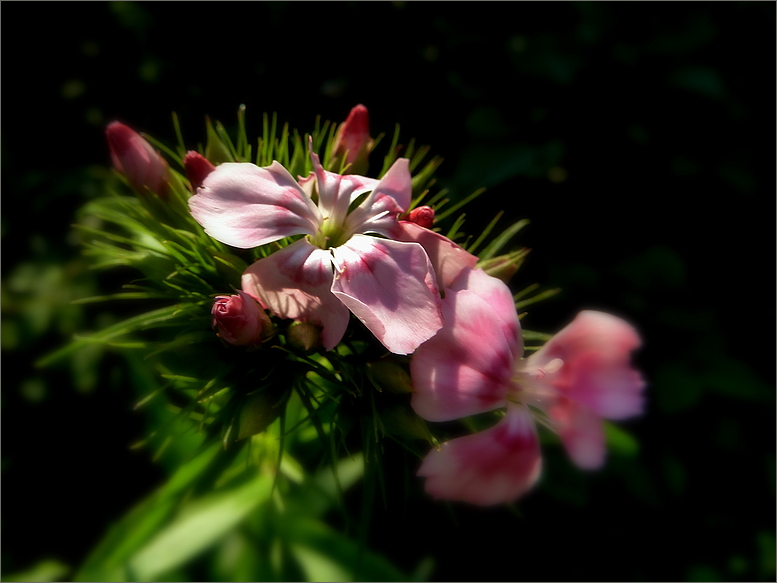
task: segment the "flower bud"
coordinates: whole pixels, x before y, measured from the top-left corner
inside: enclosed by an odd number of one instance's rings
[[[191,185],[193,193],[196,194],[198,188],[201,187],[205,179],[216,167],[206,158],[194,150],[188,151],[183,160],[186,175]]]
[[[338,172],[340,163],[350,164],[345,173],[356,174],[365,174],[368,167],[368,156],[374,144],[374,140],[369,136],[369,117],[367,108],[360,103],[352,109],[347,118],[339,127],[335,136],[333,151],[333,161]]]
[[[287,339],[290,345],[305,352],[311,351],[314,347],[321,345],[321,338],[322,328],[309,322],[295,321],[289,327],[287,334]]]
[[[110,150],[112,161],[116,169],[124,175],[135,190],[142,191],[146,187],[159,196],[164,196],[168,189],[169,171],[167,163],[153,147],[135,131],[118,121],[113,121],[106,127],[106,135]]]
[[[434,217],[435,213],[434,209],[428,206],[422,206],[416,208],[409,212],[404,220],[412,222],[424,228],[431,229],[433,225]]]
[[[269,318],[256,301],[244,292],[238,290],[238,295],[216,297],[212,309],[213,325],[217,330],[218,336],[228,343],[239,346],[246,345],[258,345],[269,334],[271,323]]]
[[[367,365],[372,379],[383,389],[389,392],[398,394],[411,393],[413,389],[410,375],[407,370],[397,363],[391,360],[383,359],[371,362]]]

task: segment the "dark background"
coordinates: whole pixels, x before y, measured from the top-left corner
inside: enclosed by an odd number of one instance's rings
[[[612,455],[606,470],[591,475],[576,471],[555,448],[547,448],[543,485],[518,506],[520,517],[502,508],[486,511],[432,504],[416,492],[389,497],[389,511],[376,509],[371,543],[409,571],[424,556],[435,557],[435,580],[773,580],[775,535],[775,3],[123,3],[3,3],[2,100],[2,381],[2,571],[16,571],[48,556],[76,566],[107,526],[162,479],[163,473],[143,452],[130,452],[126,445],[142,434],[143,420],[131,410],[135,397],[117,362],[81,360],[72,370],[37,371],[31,363],[102,314],[66,305],[91,290],[69,228],[78,207],[94,196],[110,162],[102,131],[115,118],[170,144],[174,141],[170,112],[177,111],[189,148],[204,140],[204,114],[233,126],[238,104],[246,104],[250,137],[261,131],[261,111],[272,111],[302,131],[311,129],[316,115],[339,122],[357,102],[368,106],[374,135],[401,123],[403,142],[413,137],[446,159],[438,179],[457,198],[485,185],[490,189],[469,211],[464,230],[476,234],[499,209],[507,210],[502,226],[523,217],[533,222],[514,242],[533,250],[512,286],[517,290],[533,282],[564,289],[558,297],[530,309],[525,327],[552,332],[566,324],[580,308],[602,309],[623,316],[638,326],[646,344],[637,359],[649,382],[647,414],[625,426],[641,443],[637,457]],[[107,275],[96,281],[114,292],[123,280]]]

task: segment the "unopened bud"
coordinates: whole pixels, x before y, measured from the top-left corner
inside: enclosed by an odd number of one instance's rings
[[[384,408],[380,412],[381,421],[387,432],[404,439],[421,439],[429,441],[431,444],[433,438],[425,422],[406,405],[396,405]]]
[[[378,385],[382,389],[394,393],[411,393],[413,390],[410,376],[407,370],[397,363],[391,360],[386,359],[382,359],[368,363],[368,369],[372,378]]]
[[[339,127],[335,136],[333,150],[333,154],[335,165],[344,163],[349,165],[345,173],[354,174],[365,174],[368,167],[368,156],[374,144],[374,140],[369,136],[369,116],[367,108],[361,104],[352,108],[346,120]]]
[[[109,123],[106,129],[106,137],[109,145],[111,157],[115,168],[125,176],[130,184],[135,190],[142,191],[146,187],[159,196],[163,196],[168,192],[169,169],[166,161],[161,156],[145,139],[132,129],[117,121]]]
[[[404,220],[407,220],[427,229],[431,229],[433,225],[435,213],[434,208],[427,206],[422,206],[416,208],[409,212]]]
[[[228,343],[238,346],[252,345],[257,346],[269,335],[271,328],[271,323],[268,316],[256,301],[244,292],[238,291],[237,295],[217,297],[212,307],[213,325],[217,330],[218,336]]]
[[[320,345],[322,328],[309,322],[295,321],[289,326],[287,334],[287,341],[293,347],[303,351],[307,352]]]
[[[205,179],[216,167],[206,158],[194,150],[187,152],[183,160],[186,175],[191,185],[193,193],[196,194],[199,187],[201,187]]]

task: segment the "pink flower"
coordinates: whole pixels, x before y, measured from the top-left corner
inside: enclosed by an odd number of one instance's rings
[[[244,292],[238,291],[237,295],[216,297],[212,308],[213,324],[219,336],[228,343],[239,346],[246,345],[259,345],[269,332],[270,323],[269,319],[256,301]]]
[[[339,175],[324,170],[310,145],[314,172],[298,183],[278,161],[265,169],[249,164],[226,163],[219,166],[206,178],[199,194],[188,201],[192,214],[212,237],[226,244],[241,248],[257,247],[285,237],[302,234],[306,236],[250,266],[243,275],[242,288],[278,316],[310,322],[322,326],[322,343],[328,351],[340,341],[348,325],[350,310],[393,353],[406,354],[434,335],[441,326],[437,277],[432,262],[421,244],[397,240],[402,233],[397,218],[411,203],[411,179],[407,159],[398,159],[380,180],[354,175]],[[361,197],[363,201],[353,209],[349,206]]]
[[[196,193],[198,188],[202,185],[205,179],[216,167],[206,158],[197,152],[192,150],[187,152],[183,160],[184,167],[186,175],[192,187],[193,192]]]
[[[134,189],[141,191],[146,187],[158,195],[165,196],[168,186],[169,169],[166,162],[152,146],[135,131],[118,121],[113,121],[106,127],[106,135],[110,150],[112,161],[116,169],[123,174]]]
[[[478,269],[463,271],[446,291],[441,308],[446,326],[416,351],[410,364],[414,391],[411,403],[417,414],[430,421],[447,421],[505,407],[507,415],[488,431],[451,440],[427,456],[418,473],[427,477],[426,490],[436,497],[466,501],[482,505],[512,501],[531,487],[539,475],[540,457],[532,416],[558,432],[572,460],[582,468],[597,468],[604,462],[604,441],[601,419],[624,419],[641,413],[644,381],[629,363],[630,352],[641,344],[632,326],[612,315],[585,310],[535,354],[522,360],[523,342],[512,295],[504,283]]]
[[[368,164],[368,155],[374,142],[369,133],[369,117],[367,108],[360,103],[352,109],[345,121],[339,127],[334,138],[333,155],[336,159],[350,165],[346,171],[350,174],[359,174],[366,172]]]

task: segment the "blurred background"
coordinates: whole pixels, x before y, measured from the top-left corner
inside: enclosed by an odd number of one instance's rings
[[[649,382],[647,414],[623,426],[634,439],[612,454],[604,471],[586,474],[573,468],[558,448],[547,448],[542,484],[511,511],[431,503],[422,492],[421,481],[388,480],[387,506],[376,502],[368,544],[408,573],[424,560],[433,580],[775,580],[775,3],[476,3],[362,2],[318,3],[3,3],[5,30],[24,25],[23,39],[3,50],[2,151],[2,573],[18,573],[51,559],[57,578],[67,578],[112,523],[168,475],[145,451],[127,447],[143,435],[149,421],[133,410],[141,384],[115,355],[87,351],[63,366],[40,370],[32,363],[80,331],[97,329],[136,305],[71,306],[70,299],[117,291],[128,274],[89,272],[70,229],[79,207],[97,195],[110,164],[103,127],[115,118],[166,143],[175,143],[170,112],[177,111],[188,147],[205,141],[205,114],[233,128],[239,104],[246,104],[249,137],[261,132],[261,112],[273,112],[301,131],[312,130],[316,115],[339,123],[357,102],[369,107],[373,136],[401,125],[403,142],[414,137],[446,160],[438,172],[439,183],[460,199],[482,185],[489,189],[469,211],[463,230],[477,234],[499,209],[506,211],[502,226],[524,217],[532,221],[513,243],[533,250],[512,285],[516,290],[532,283],[563,289],[557,297],[531,308],[523,324],[529,329],[556,332],[582,308],[607,310],[634,322],[645,340],[637,360]],[[386,468],[402,457],[386,448]],[[188,572],[192,578],[208,578],[208,570]]]

